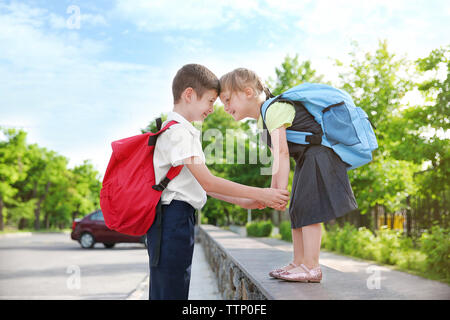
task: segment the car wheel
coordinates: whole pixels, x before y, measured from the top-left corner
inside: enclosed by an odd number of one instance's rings
[[[102,244],[106,247],[104,248],[113,248],[115,245],[115,243],[104,243]]]
[[[91,248],[94,246],[95,242],[94,238],[92,235],[92,234],[86,232],[82,234],[80,239],[80,243],[83,248]]]

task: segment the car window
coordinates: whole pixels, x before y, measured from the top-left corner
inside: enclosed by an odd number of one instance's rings
[[[97,211],[99,212],[94,213],[91,217],[90,219],[96,221],[104,221],[104,219],[103,215],[101,211]]]

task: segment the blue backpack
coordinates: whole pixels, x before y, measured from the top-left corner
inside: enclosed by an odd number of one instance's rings
[[[296,101],[301,102],[306,109],[322,127],[323,135],[318,137],[309,132],[303,132],[290,130],[286,130],[286,136],[288,141],[298,144],[321,144],[327,147],[332,148],[335,152],[348,166],[347,170],[351,170],[372,161],[372,151],[378,148],[376,137],[368,116],[364,110],[356,106],[348,93],[342,90],[323,84],[304,83],[288,90],[278,96],[270,98],[264,102],[261,108],[261,112],[264,122],[267,109],[273,102],[280,101]]]

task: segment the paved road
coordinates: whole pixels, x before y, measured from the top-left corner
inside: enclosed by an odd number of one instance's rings
[[[78,243],[70,239],[70,234],[47,234],[43,233],[22,237],[0,237],[0,299],[126,299],[146,277],[148,273],[148,258],[146,248],[141,244],[118,244],[112,249],[107,249],[101,244],[96,244],[93,249],[82,249]]]
[[[112,249],[107,249],[101,244],[96,244],[93,249],[82,249],[78,243],[70,239],[70,234],[28,234],[11,237],[0,237],[0,299],[100,299],[104,300],[127,299],[148,299],[148,256],[145,247],[141,244],[118,244]],[[201,244],[196,242],[194,252],[189,300],[208,300],[221,299],[217,286],[217,282],[215,277],[206,261]]]

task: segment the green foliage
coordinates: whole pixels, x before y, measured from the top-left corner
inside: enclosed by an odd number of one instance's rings
[[[26,144],[26,134],[23,130],[5,129],[0,128],[7,139],[0,142],[0,221],[16,226],[20,229],[33,227],[37,231],[43,222],[47,228],[53,227],[62,228],[70,226],[72,219],[79,215],[84,215],[99,207],[99,193],[101,186],[98,173],[89,162],[85,161],[83,164],[72,169],[67,168],[68,159],[35,144],[30,145]],[[0,231],[4,224],[0,223]]]
[[[386,264],[394,265],[396,262],[393,253],[400,250],[400,232],[393,230],[389,230],[386,226],[382,226],[377,232],[377,243],[376,260]]]
[[[271,235],[273,227],[273,225],[271,221],[255,221],[246,224],[247,235],[251,237],[267,237]]]
[[[450,282],[450,229],[446,229],[438,226],[433,226],[430,232],[424,232],[418,242],[418,247],[414,246],[412,239],[407,237],[400,232],[392,230],[382,227],[374,234],[369,230],[363,227],[357,228],[348,223],[341,227],[337,225],[331,226],[327,231],[323,230],[321,247],[325,249],[338,252],[343,254],[397,266],[402,269],[415,271],[436,278]]]
[[[288,221],[282,221],[279,226],[279,232],[281,235],[281,239],[287,241],[292,242],[292,238],[291,223]]]
[[[278,95],[291,88],[302,83],[307,82],[314,82],[323,83],[324,75],[316,75],[316,70],[313,69],[309,60],[300,63],[298,54],[292,58],[288,55],[282,63],[280,68],[276,68],[275,71],[277,77],[275,80],[270,78],[268,81],[274,95]]]
[[[431,228],[431,232],[424,232],[421,236],[420,241],[421,245],[420,249],[427,257],[427,267],[432,271],[444,275],[447,279],[450,278],[450,229],[445,229],[438,226],[434,226]]]

